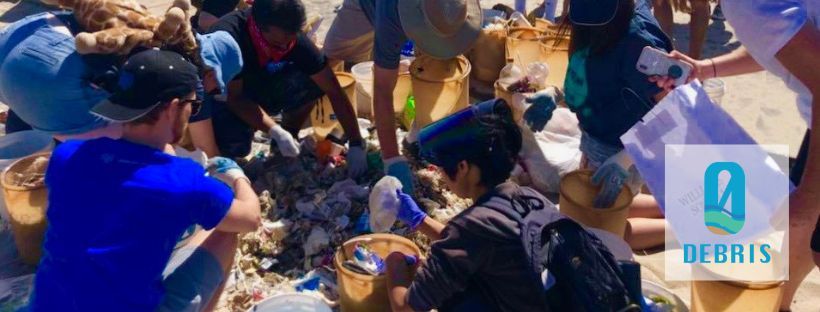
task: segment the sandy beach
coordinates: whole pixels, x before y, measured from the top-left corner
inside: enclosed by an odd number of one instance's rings
[[[800,118],[795,102],[795,96],[778,77],[765,72],[725,78],[726,90],[722,105],[760,144],[789,145],[789,157],[796,156],[806,128],[805,122]],[[688,283],[667,283],[663,281],[663,252],[636,255],[637,260],[642,264],[642,273],[643,277],[657,282],[669,288],[685,302],[689,302],[690,288]],[[705,49],[702,55],[706,58],[724,54],[740,47],[729,23],[710,21]],[[792,306],[793,311],[820,311],[820,271],[815,269],[799,291]],[[23,17],[46,9],[34,0],[19,2],[3,0],[0,3],[0,28]],[[319,41],[322,41],[335,15],[336,8],[341,4],[343,0],[304,0],[309,14],[321,14],[325,19],[319,30]],[[675,45],[685,52],[688,45],[688,14],[675,13]],[[163,12],[171,1],[167,0],[138,0],[156,13]],[[488,8],[497,3],[502,3],[512,6],[514,0],[481,0],[482,7]],[[530,1],[528,9],[536,7],[537,1]],[[4,110],[3,106],[0,102],[0,111]]]

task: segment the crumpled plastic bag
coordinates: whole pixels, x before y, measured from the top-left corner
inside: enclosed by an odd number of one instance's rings
[[[265,233],[269,234],[273,241],[280,241],[287,237],[290,233],[290,230],[293,224],[293,222],[287,219],[281,219],[273,222],[271,221],[263,221],[262,224]]]
[[[330,237],[326,231],[320,227],[314,227],[311,231],[304,244],[303,247],[306,256],[311,256],[317,254],[329,245],[330,241]]]
[[[377,233],[389,231],[392,226],[395,222],[400,206],[400,202],[396,191],[402,189],[402,184],[397,178],[390,176],[385,176],[374,185],[369,197],[370,221],[371,232]]]
[[[331,187],[327,192],[329,194],[334,194],[339,193],[344,194],[345,197],[352,199],[364,199],[369,193],[368,189],[357,184],[354,180],[350,179],[345,180],[334,183]]]
[[[26,275],[0,280],[0,311],[15,311],[26,306],[33,288],[34,274]]]
[[[521,116],[527,105],[524,101],[524,95],[514,95],[514,99],[511,105],[522,133],[522,147],[519,157],[521,161],[522,170],[515,172],[514,176],[519,183],[530,186],[543,193],[558,193],[560,180],[563,175],[579,168],[582,154],[580,150],[580,144],[581,132],[577,118],[569,109],[562,107],[556,108],[551,119],[542,132],[532,132]]]

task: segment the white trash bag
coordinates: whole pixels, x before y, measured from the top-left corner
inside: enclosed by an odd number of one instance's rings
[[[378,233],[388,232],[395,222],[400,206],[400,202],[397,193],[403,187],[401,182],[397,178],[390,176],[385,176],[374,185],[369,197],[370,221],[371,232]]]
[[[559,193],[560,178],[565,174],[577,170],[580,166],[581,158],[580,143],[581,133],[577,117],[568,108],[558,107],[542,132],[532,132],[520,116],[524,113],[516,114],[516,120],[522,132],[522,149],[519,155],[522,169],[516,171],[514,177],[520,183],[534,188],[542,193]],[[525,95],[514,94],[512,107],[515,112],[524,112],[529,105],[525,101]]]

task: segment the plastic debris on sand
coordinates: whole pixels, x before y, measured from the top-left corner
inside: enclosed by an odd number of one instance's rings
[[[339,295],[336,289],[336,273],[332,262],[335,249],[351,238],[369,232],[368,204],[371,189],[383,176],[381,166],[372,166],[366,174],[355,179],[348,178],[344,154],[321,163],[315,154],[316,142],[309,130],[299,134],[302,141],[302,154],[296,158],[286,158],[267,152],[268,147],[255,143],[253,155],[243,165],[259,197],[263,217],[262,226],[255,232],[242,235],[232,271],[216,311],[246,311],[259,301],[277,294],[302,291],[322,298],[337,311]],[[436,220],[445,221],[471,205],[471,201],[459,198],[446,189],[438,172],[411,157],[411,165],[415,174],[415,198]],[[425,255],[429,248],[429,240],[420,234],[412,233],[399,221],[393,226],[392,233],[405,236],[417,243]],[[369,155],[379,156],[377,139],[375,135],[366,137]]]

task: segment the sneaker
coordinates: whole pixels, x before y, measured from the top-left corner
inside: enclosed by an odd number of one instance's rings
[[[717,21],[725,21],[726,19],[722,11],[721,5],[719,3],[714,9],[712,14],[711,19]]]

